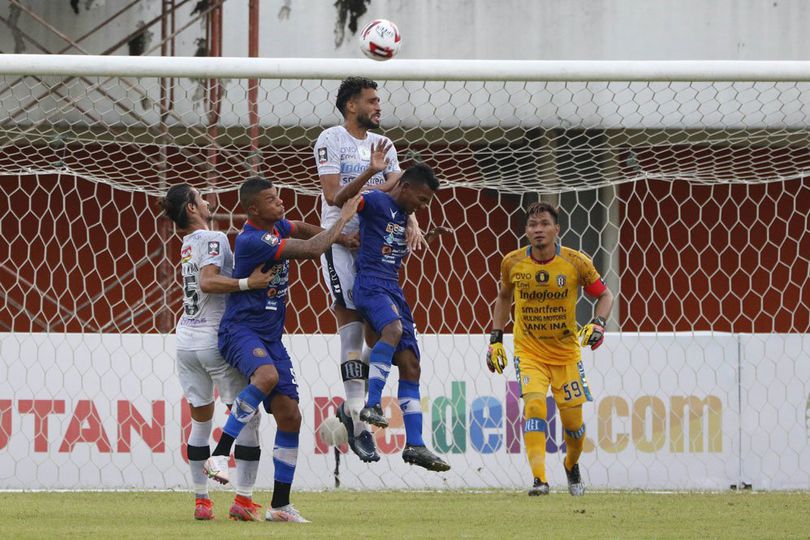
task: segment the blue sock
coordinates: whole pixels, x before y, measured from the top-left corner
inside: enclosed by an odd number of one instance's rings
[[[405,425],[406,435],[406,443],[410,445],[419,446],[424,446],[422,433],[423,425],[423,416],[421,407],[420,396],[419,383],[400,379],[399,383],[398,394],[399,404],[403,414],[403,420]]]
[[[236,398],[231,408],[231,412],[223,428],[223,432],[236,439],[244,426],[254,415],[258,413],[258,406],[266,396],[260,389],[250,383],[248,386],[244,388]]]
[[[278,430],[276,434],[273,453],[274,473],[274,481],[286,484],[292,484],[294,476],[297,460],[299,441],[299,432],[286,432]]]
[[[395,347],[388,344],[382,341],[378,341],[373,348],[370,356],[369,379],[369,386],[367,406],[372,407],[380,404],[382,392],[391,368]]]

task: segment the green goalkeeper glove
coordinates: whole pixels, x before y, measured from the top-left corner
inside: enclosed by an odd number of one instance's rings
[[[507,358],[506,351],[503,345],[503,330],[493,330],[490,337],[490,343],[486,357],[486,363],[489,370],[494,373],[502,374],[507,362]]]
[[[581,346],[582,347],[590,346],[592,350],[596,349],[603,343],[606,323],[605,319],[597,316],[593,318],[590,322],[581,328],[578,333],[578,339]]]

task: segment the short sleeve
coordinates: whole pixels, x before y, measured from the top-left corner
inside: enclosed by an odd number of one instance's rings
[[[582,252],[572,252],[571,261],[576,268],[580,279],[580,283],[586,293],[590,296],[595,297],[601,295],[606,288],[599,273],[596,269],[591,259]]]
[[[223,233],[217,231],[204,237],[202,248],[203,248],[200,266],[201,268],[205,266],[212,265],[222,269],[224,265],[225,256],[225,252],[230,249],[227,238]]]
[[[362,193],[360,202],[358,206],[357,212],[364,214],[371,208],[373,209],[377,204],[379,195],[382,193],[376,190],[371,190]]]
[[[337,130],[324,130],[318,138],[315,144],[314,154],[319,175],[336,174],[340,174],[340,150]]]
[[[285,240],[278,235],[268,232],[261,231],[244,238],[240,243],[238,238],[237,254],[251,261],[256,265],[273,260],[279,260],[284,246]]]
[[[293,223],[286,219],[282,219],[274,225],[279,234],[280,238],[289,238],[292,234],[294,227]]]
[[[506,288],[510,288],[512,286],[510,274],[511,274],[511,269],[513,265],[513,258],[508,255],[502,260],[500,269],[501,277],[501,285]]]

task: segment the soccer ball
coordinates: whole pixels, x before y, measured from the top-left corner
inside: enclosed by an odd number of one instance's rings
[[[370,21],[361,31],[359,39],[362,52],[369,58],[378,61],[388,60],[394,57],[398,52],[401,45],[401,37],[397,27],[393,22],[383,19],[378,19]]]
[[[348,433],[346,428],[342,422],[335,416],[331,416],[325,419],[324,419],[318,429],[318,435],[322,441],[331,446],[338,446],[347,442],[348,440]]]

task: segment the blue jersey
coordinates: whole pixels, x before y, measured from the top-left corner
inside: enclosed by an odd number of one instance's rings
[[[402,260],[408,253],[405,231],[408,216],[404,210],[398,206],[392,197],[384,192],[375,190],[364,193],[358,211],[360,222],[360,246],[356,261],[357,276],[378,278],[398,281],[400,268]]]
[[[239,279],[248,277],[258,265],[263,265],[264,271],[275,265],[275,275],[267,288],[260,290],[250,290],[231,293],[220,326],[220,335],[231,326],[253,331],[269,341],[281,340],[284,328],[286,305],[286,298],[288,290],[288,261],[282,258],[285,241],[291,234],[294,226],[287,219],[276,222],[271,232],[256,228],[250,222],[246,223],[235,241],[233,277]]]

